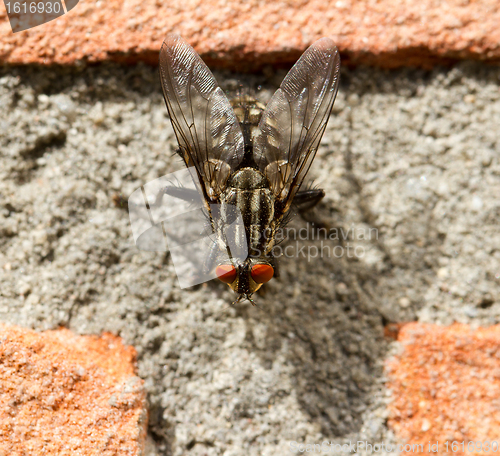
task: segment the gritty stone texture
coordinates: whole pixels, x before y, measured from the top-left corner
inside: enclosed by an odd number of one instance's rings
[[[326,190],[326,198],[312,214],[337,230],[340,238],[322,241],[338,254],[313,255],[321,240],[289,240],[287,245],[311,250],[311,257],[282,258],[281,277],[266,284],[255,308],[245,303],[231,308],[235,296],[226,285],[216,281],[181,291],[169,254],[138,251],[134,246],[127,212],[119,205],[140,185],[183,167],[174,151],[177,146],[163,102],[156,69],[144,66],[124,67],[109,64],[86,68],[3,68],[0,81],[0,153],[0,283],[0,320],[44,330],[64,325],[79,333],[114,332],[137,348],[139,376],[144,379],[151,406],[149,430],[159,455],[273,455],[289,453],[289,441],[313,443],[326,439],[340,444],[350,440],[396,441],[386,425],[389,395],[384,386],[383,364],[389,342],[384,337],[384,325],[418,319],[447,325],[457,321],[479,326],[500,323],[500,242],[498,228],[500,220],[500,145],[497,132],[500,113],[500,69],[464,63],[449,70],[343,70],[340,91],[327,131],[309,174],[315,185]],[[215,75],[227,91],[249,86],[266,102],[285,74],[281,72],[247,76],[218,71]],[[306,228],[306,222],[296,217],[289,227]]]
[[[393,400],[389,407],[390,412],[389,425],[400,439],[410,444],[422,444],[427,454],[428,442],[439,443],[439,454],[447,453],[444,442],[449,441],[448,452],[454,454],[488,453],[498,454],[498,448],[474,448],[475,442],[499,442],[500,428],[499,398],[500,394],[500,325],[472,330],[469,325],[455,324],[449,327],[427,324],[410,323],[402,329],[399,336],[400,353],[387,362],[388,387],[392,390]],[[451,447],[453,441],[466,443],[464,447],[460,446]]]
[[[71,63],[82,60],[91,62],[107,60],[132,62],[143,61],[157,63],[159,47],[166,34],[174,32],[185,37],[210,64],[239,71],[251,71],[268,64],[294,62],[303,50],[314,41],[324,36],[331,36],[341,50],[345,62],[369,64],[391,68],[412,65],[430,67],[436,63],[459,59],[500,60],[500,11],[497,0],[464,1],[458,0],[443,2],[434,0],[406,1],[395,0],[371,1],[362,0],[266,2],[260,0],[242,1],[225,1],[176,0],[165,2],[134,0],[128,1],[110,0],[96,2],[82,1],[66,15],[41,26],[16,34],[12,34],[4,6],[0,7],[0,61],[12,63]]]
[[[131,347],[125,347],[118,337],[108,334],[100,336],[76,336],[71,331],[63,329],[41,333],[17,327],[0,325],[0,455],[137,455],[144,454],[147,417],[143,380],[134,375],[135,361],[135,350]]]

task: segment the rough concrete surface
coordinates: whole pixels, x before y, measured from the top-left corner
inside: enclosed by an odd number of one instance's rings
[[[290,0],[284,1],[240,0],[172,0],[164,3],[154,0],[127,0],[86,1],[82,0],[67,14],[43,25],[21,32],[13,34],[4,8],[0,2],[0,61],[12,63],[73,64],[77,61],[158,62],[158,50],[167,33],[175,33],[183,35],[211,65],[232,69],[242,67],[249,72],[269,64],[294,62],[307,46],[323,36],[332,36],[345,60],[355,64],[368,64],[390,68],[416,65],[428,68],[438,63],[467,59],[500,61],[500,11],[497,0],[448,0],[444,2],[433,0],[373,0]],[[14,12],[14,2],[9,1]]]
[[[385,323],[415,320],[444,324],[455,321],[487,326],[499,322],[500,242],[500,172],[498,128],[500,115],[500,68],[464,63],[451,69],[382,71],[371,68],[344,69],[339,95],[326,134],[309,175],[317,187],[324,188],[327,196],[313,214],[339,232],[341,240],[322,240],[326,246],[345,249],[341,258],[283,258],[280,279],[273,279],[256,299],[260,309],[245,303],[231,308],[234,293],[217,281],[181,291],[169,254],[138,251],[132,241],[127,212],[119,205],[121,193],[125,199],[140,185],[182,167],[160,91],[157,70],[146,66],[126,67],[108,65],[72,69],[28,67],[3,69],[0,78],[0,195],[0,320],[41,330],[64,325],[81,334],[117,333],[138,350],[139,375],[144,379],[150,402],[150,432],[159,455],[273,455],[289,453],[290,442],[395,441],[386,424],[390,394],[384,387],[383,361],[390,343],[382,336]],[[264,75],[215,74],[226,90],[250,85],[265,102],[285,74]],[[307,249],[321,246],[321,240],[297,241]],[[298,229],[308,226],[298,217],[289,225]],[[358,257],[346,253],[358,246]]]

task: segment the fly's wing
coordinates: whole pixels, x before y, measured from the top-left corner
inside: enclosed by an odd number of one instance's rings
[[[220,193],[224,190],[228,178],[242,160],[244,153],[244,143],[242,131],[230,104],[211,72],[192,47],[178,36],[170,35],[164,40],[160,53],[160,76],[165,100],[171,121],[180,147],[180,152],[187,166],[195,167],[206,198],[213,203],[218,202]]]
[[[286,76],[281,85],[269,102],[261,118],[254,148],[254,158],[261,171],[267,176],[276,199],[277,212],[282,215],[288,211],[295,195],[308,171],[326,127],[338,89],[340,70],[340,59],[338,50],[330,38],[322,38],[309,47]]]

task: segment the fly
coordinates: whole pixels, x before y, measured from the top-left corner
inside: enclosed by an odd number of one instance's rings
[[[253,303],[251,296],[277,273],[276,260],[273,255],[276,233],[286,224],[292,204],[303,210],[313,206],[325,195],[322,189],[299,191],[314,158],[327,124],[338,89],[340,70],[339,52],[331,39],[322,38],[309,47],[289,72],[266,106],[249,97],[241,96],[230,102],[217,83],[214,76],[193,48],[178,36],[170,34],[162,44],[159,65],[161,82],[166,105],[179,146],[178,152],[187,167],[194,167],[201,186],[202,199],[213,231],[218,237],[210,263],[218,278],[238,294],[237,302],[247,299]],[[225,250],[221,224],[227,223],[233,208],[237,208],[242,216],[248,255],[245,259],[217,254]],[[220,207],[220,216],[214,218],[213,207]]]

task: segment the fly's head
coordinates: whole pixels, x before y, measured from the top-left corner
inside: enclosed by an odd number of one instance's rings
[[[216,267],[216,275],[221,281],[229,285],[232,290],[240,295],[234,303],[238,303],[247,299],[255,306],[251,297],[262,285],[270,280],[274,274],[274,268],[268,260],[264,258],[251,258],[251,257],[240,263],[234,263],[221,264]]]

